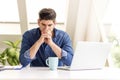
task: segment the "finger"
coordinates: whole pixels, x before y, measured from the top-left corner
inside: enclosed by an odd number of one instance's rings
[[[50,32],[48,32],[46,33],[41,34],[44,36],[51,36],[52,38],[52,33]]]

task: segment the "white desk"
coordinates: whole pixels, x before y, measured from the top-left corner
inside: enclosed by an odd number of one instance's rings
[[[35,68],[31,67],[33,68],[25,68],[21,70],[10,70],[0,71],[0,80],[120,80],[120,69],[109,68],[105,68],[101,70],[91,70],[75,71],[67,71],[63,70],[51,71],[47,68],[43,68],[39,67],[40,68],[36,67],[38,68],[33,67]]]

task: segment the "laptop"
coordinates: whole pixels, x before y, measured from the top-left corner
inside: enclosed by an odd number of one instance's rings
[[[105,63],[109,53],[110,53],[110,50],[112,45],[111,43],[97,42],[84,42],[78,41],[76,47],[75,51],[71,65],[72,66],[58,67],[58,69],[73,70],[87,70],[98,69],[102,69],[105,65]]]

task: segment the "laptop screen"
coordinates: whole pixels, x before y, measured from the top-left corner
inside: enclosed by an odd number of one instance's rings
[[[108,55],[110,52],[111,47],[111,43],[97,42],[81,42],[80,40],[77,44],[73,58],[71,66],[71,69],[96,69],[103,68],[105,64],[106,58],[107,60]]]

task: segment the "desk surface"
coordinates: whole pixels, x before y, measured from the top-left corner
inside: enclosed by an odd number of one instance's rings
[[[38,67],[32,67],[30,68],[24,68],[21,70],[10,70],[0,71],[0,80],[77,80],[75,79],[79,80],[77,79],[82,80],[120,80],[120,69],[110,68],[106,68],[99,70],[89,70],[73,71],[69,71],[63,70],[51,71],[47,68],[43,67],[44,68]]]

